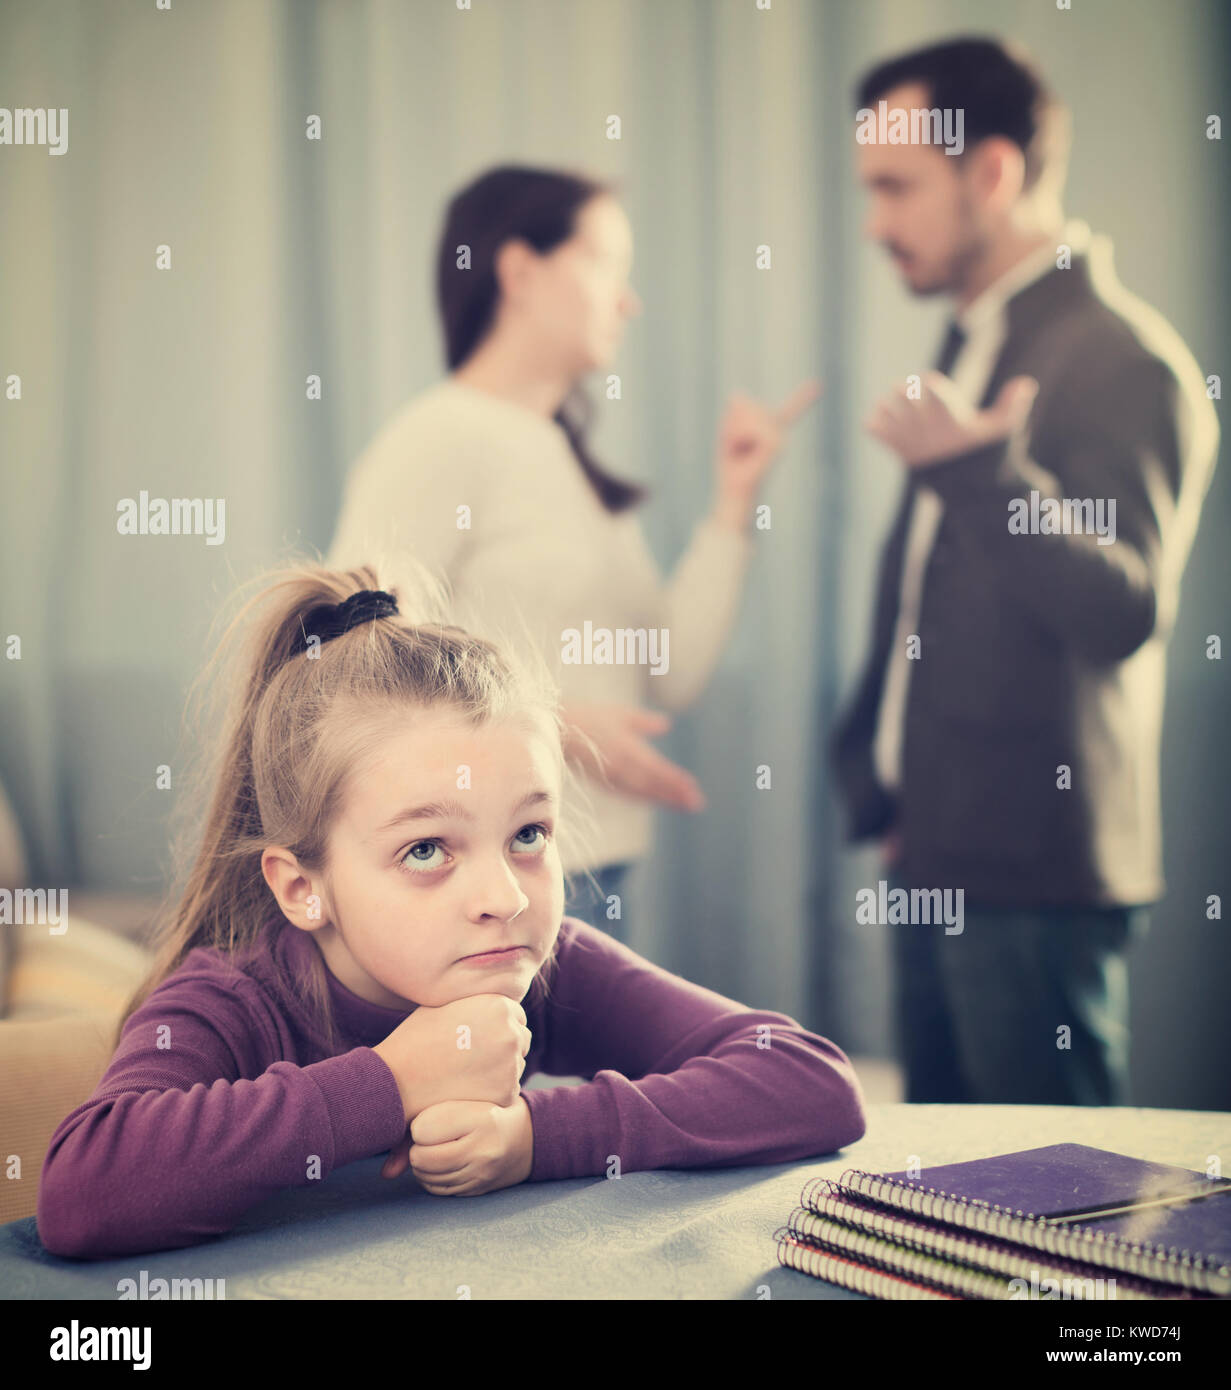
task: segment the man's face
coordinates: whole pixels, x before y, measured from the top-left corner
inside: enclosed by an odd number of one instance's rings
[[[870,206],[864,229],[868,238],[885,246],[912,292],[918,295],[957,292],[962,286],[972,265],[985,253],[986,240],[969,184],[973,152],[962,158],[946,154],[942,145],[869,143],[856,145],[859,180],[870,194]],[[931,104],[925,87],[910,83],[884,94],[888,109],[927,109]]]

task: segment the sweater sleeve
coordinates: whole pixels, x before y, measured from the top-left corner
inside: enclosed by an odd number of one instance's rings
[[[535,1133],[531,1181],[606,1174],[617,1160],[621,1172],[663,1168],[698,1168],[777,1163],[832,1152],[858,1140],[866,1131],[863,1092],[849,1059],[836,1045],[780,1013],[754,1010],[663,970],[596,928],[565,918],[557,973],[546,1004],[544,1072],[587,1077],[585,1084],[523,1091]]]
[[[270,1027],[259,1015],[263,998],[255,985],[245,991],[187,972],[164,982],[128,1019],[113,1059],[91,1098],[67,1116],[54,1133],[40,1178],[37,1223],[42,1244],[55,1255],[96,1258],[185,1246],[227,1232],[249,1208],[283,1189],[317,1182],[345,1163],[390,1149],[406,1128],[394,1074],[377,1054],[365,1046],[303,1067],[282,1059],[268,1062]]]
[[[655,704],[677,712],[688,708],[700,695],[718,663],[737,616],[751,550],[750,538],[706,517],[696,525],[689,544],[663,588],[658,624],[669,633],[669,660],[664,673],[647,677],[649,694]],[[659,572],[639,524],[635,528],[634,543],[643,551],[643,561],[659,577]]]

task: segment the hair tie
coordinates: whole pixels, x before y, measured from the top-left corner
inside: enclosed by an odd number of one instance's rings
[[[341,603],[320,605],[310,611],[301,621],[301,639],[297,650],[306,651],[309,647],[310,639],[315,636],[322,644],[339,636],[358,625],[380,618],[398,615],[399,611],[395,597],[386,591],[366,589],[354,593]]]

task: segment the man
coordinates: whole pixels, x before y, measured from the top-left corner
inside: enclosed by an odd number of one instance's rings
[[[1166,644],[1184,565],[1217,450],[1217,423],[1197,366],[1172,327],[1116,282],[1107,241],[1064,219],[1060,199],[1067,155],[1067,114],[1020,55],[996,41],[964,39],[921,49],[876,67],[858,86],[860,111],[894,113],[942,112],[912,129],[948,133],[951,145],[866,139],[876,126],[863,117],[857,159],[871,202],[867,234],[891,252],[915,295],[949,295],[956,309],[936,371],[911,380],[875,407],[866,427],[901,457],[907,475],[900,509],[883,551],[870,661],[834,739],[834,766],[849,809],[852,840],[880,837],[898,886],[962,891],[962,928],[918,921],[893,926],[896,1019],[910,1101],[1115,1104],[1127,1099],[1127,944],[1145,929],[1144,907],[1161,897],[1159,746]]]

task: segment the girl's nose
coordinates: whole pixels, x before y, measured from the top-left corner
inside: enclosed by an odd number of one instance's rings
[[[493,918],[504,921],[512,920],[529,906],[529,900],[509,866],[505,864],[487,874],[474,901],[475,916]]]

